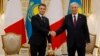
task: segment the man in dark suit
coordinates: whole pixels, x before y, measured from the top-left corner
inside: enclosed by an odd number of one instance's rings
[[[47,38],[48,40],[48,42],[51,43],[51,39],[49,34],[50,32],[49,33],[50,27],[49,26],[49,22],[48,18],[45,17],[44,14],[46,10],[46,5],[45,4],[41,4],[38,6],[39,14],[35,15],[31,18],[32,30],[33,28],[32,33],[32,35],[30,39],[29,40],[30,47],[31,55],[32,56],[45,56],[46,47],[47,43]]]
[[[89,33],[88,29],[86,16],[78,13],[78,4],[76,2],[72,2],[74,3],[70,3],[72,4],[70,5],[72,13],[65,16],[64,23],[62,27],[56,31],[57,32],[52,31],[52,36],[58,35],[64,31],[66,28],[67,30],[67,42],[68,52],[68,56],[75,56],[75,53],[77,50],[78,56],[85,56],[85,49],[86,43],[89,43],[90,42]]]

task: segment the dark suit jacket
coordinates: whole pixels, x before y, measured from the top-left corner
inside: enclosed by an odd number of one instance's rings
[[[75,44],[78,46],[85,46],[86,42],[88,42],[86,43],[90,42],[89,33],[88,29],[87,24],[86,16],[81,14],[78,14],[78,19],[77,20],[76,27],[74,27],[72,16],[72,14],[68,14],[70,15],[65,16],[64,23],[62,27],[56,31],[57,35],[58,35],[64,31],[66,28],[67,30],[67,43],[69,47],[73,46]]]
[[[46,45],[47,44],[47,40],[48,38],[48,42],[51,43],[51,39],[49,35],[48,37],[48,34],[50,29],[49,24],[49,20],[45,17],[44,16],[44,21],[42,20],[41,19],[39,15],[38,14],[36,15],[31,18],[32,30],[32,35],[30,39],[29,38],[29,43],[35,45]]]

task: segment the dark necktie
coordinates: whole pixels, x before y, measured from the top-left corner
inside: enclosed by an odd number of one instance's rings
[[[43,15],[41,18],[42,23],[41,24],[44,28],[45,26],[45,17]]]
[[[74,21],[73,22],[75,28],[76,26],[76,16],[74,16]]]
[[[44,23],[45,21],[45,20],[43,16],[42,15],[41,19]]]

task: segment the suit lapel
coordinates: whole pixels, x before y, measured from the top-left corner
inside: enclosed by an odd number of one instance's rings
[[[80,14],[78,14],[78,19],[77,20],[76,27],[79,25],[82,17],[81,18]]]
[[[41,21],[41,17],[37,14],[37,17],[39,21]]]
[[[70,14],[70,18],[71,26],[74,27],[73,21],[72,14]]]
[[[45,25],[45,23],[41,18],[39,15],[37,15],[38,19],[40,25],[43,26]],[[45,20],[45,17],[44,18]]]
[[[80,14],[78,14],[77,22],[76,23],[76,27],[77,27],[79,23],[81,18]],[[72,14],[70,14],[70,20],[72,27],[74,27],[73,20]]]
[[[37,14],[37,19],[39,22],[41,26],[43,24],[40,16]]]

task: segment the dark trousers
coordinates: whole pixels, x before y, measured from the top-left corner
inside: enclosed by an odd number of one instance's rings
[[[75,45],[71,47],[68,46],[68,56],[75,56],[76,50],[78,54],[78,56],[85,56],[85,46],[84,45],[80,47],[79,47]]]
[[[30,48],[31,56],[45,56],[46,49],[46,45],[31,45],[30,43]]]

